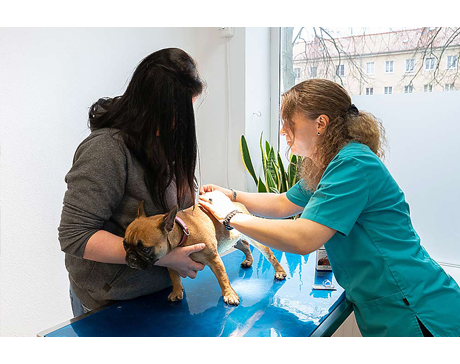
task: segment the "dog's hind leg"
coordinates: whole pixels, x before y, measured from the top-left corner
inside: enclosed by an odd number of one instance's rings
[[[279,280],[283,280],[285,279],[287,275],[285,271],[276,258],[271,250],[267,247],[259,243],[254,240],[247,237],[243,237],[242,241],[247,243],[246,240],[247,239],[251,245],[252,245],[260,251],[263,255],[271,264],[275,270],[275,279]]]
[[[247,268],[251,267],[253,263],[253,259],[252,254],[250,250],[249,243],[245,241],[241,240],[238,240],[238,241],[234,247],[244,253],[246,259],[241,263],[241,267],[246,268]]]
[[[228,304],[237,306],[239,303],[239,298],[237,294],[233,289],[230,284],[224,265],[219,255],[214,256],[216,257],[210,259],[207,263],[215,275],[220,285],[224,302]]]

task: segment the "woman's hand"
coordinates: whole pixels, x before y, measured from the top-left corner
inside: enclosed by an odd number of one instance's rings
[[[199,192],[200,195],[210,192],[217,191],[219,191],[226,195],[227,197],[231,198],[232,196],[232,191],[228,189],[212,184],[208,184],[200,187]]]
[[[177,271],[182,278],[189,277],[193,279],[197,277],[197,272],[203,270],[205,266],[202,264],[194,261],[188,256],[191,254],[200,251],[205,248],[205,244],[202,243],[192,245],[183,247],[178,247],[174,249],[156,262],[154,265],[161,266],[173,269]]]
[[[225,218],[228,214],[236,209],[236,207],[226,195],[220,191],[214,190],[213,192],[209,192],[199,196],[199,204],[205,208],[214,215],[217,220],[222,223]]]

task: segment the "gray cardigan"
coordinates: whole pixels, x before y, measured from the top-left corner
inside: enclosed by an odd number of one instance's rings
[[[171,282],[166,268],[153,266],[143,271],[133,269],[124,264],[113,264],[101,263],[83,259],[83,255],[88,239],[99,230],[104,230],[122,237],[127,227],[135,218],[140,201],[145,200],[145,211],[148,216],[167,212],[154,205],[144,182],[144,169],[125,144],[115,128],[93,131],[78,147],[75,154],[72,167],[65,178],[67,189],[64,198],[60,225],[58,229],[61,248],[65,255],[65,264],[69,273],[70,283],[75,293],[85,307],[94,309],[115,300],[125,300],[152,293],[170,286]],[[167,189],[167,205],[173,207],[177,202],[176,187],[174,182]],[[180,208],[188,208],[193,202],[190,197],[188,203]]]

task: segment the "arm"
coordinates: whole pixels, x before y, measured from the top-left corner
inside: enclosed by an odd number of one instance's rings
[[[59,230],[59,237],[61,248],[65,253],[85,259],[104,263],[119,264],[125,264],[125,253],[122,242],[123,238],[103,230],[104,222],[110,219],[114,210],[119,204],[125,192],[126,171],[125,166],[125,156],[115,140],[108,136],[98,136],[89,142],[83,143],[77,151],[74,163],[66,178],[68,188],[65,195]],[[199,244],[173,251],[158,261],[156,265],[173,268],[182,275],[194,278],[197,271],[202,270],[205,266],[192,260],[188,257],[192,252],[203,249]]]
[[[301,218],[296,220],[269,220],[248,215],[242,214],[236,214],[231,220],[230,225],[242,233],[265,245],[277,250],[305,255],[310,253],[316,250],[323,245],[335,234],[336,230],[310,220]],[[213,192],[205,195],[201,195],[199,203],[213,214],[218,221],[222,222],[229,212],[233,210],[234,206],[227,197],[218,192]],[[208,197],[212,197],[212,203],[209,203]]]
[[[115,235],[103,230],[98,230],[88,241],[82,258],[105,263],[122,264],[126,264],[125,259],[126,254],[123,245],[123,238]],[[155,262],[155,265],[175,269],[183,278],[187,277],[194,278],[197,276],[197,271],[204,269],[204,265],[196,262],[189,258],[189,255],[204,248],[205,244],[197,244],[190,246],[176,248],[162,258]]]
[[[301,213],[303,208],[293,203],[286,197],[286,193],[281,194],[267,193],[251,193],[236,191],[237,195],[236,202],[242,203],[248,210],[252,214],[263,217],[272,218],[286,218]],[[233,194],[231,190],[227,189],[212,184],[210,185],[205,185],[200,188],[200,194],[215,191],[220,191],[232,200]]]

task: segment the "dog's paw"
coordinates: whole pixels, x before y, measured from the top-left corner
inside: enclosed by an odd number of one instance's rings
[[[247,259],[245,260],[241,263],[241,267],[246,268],[248,268],[252,266],[253,262],[254,261],[250,260]]]
[[[287,275],[286,272],[282,271],[276,271],[275,274],[275,279],[280,280],[285,280]]]
[[[239,305],[239,299],[238,295],[234,292],[229,292],[223,296],[223,299],[226,304],[237,306]]]
[[[172,302],[179,301],[183,299],[183,291],[174,291],[168,296],[168,300]]]

